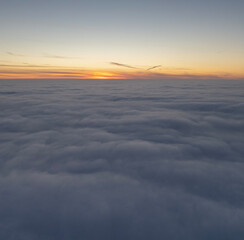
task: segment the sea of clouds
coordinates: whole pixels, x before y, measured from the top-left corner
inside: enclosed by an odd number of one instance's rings
[[[244,81],[174,80],[0,80],[0,239],[9,240],[146,240],[204,240],[244,240]]]

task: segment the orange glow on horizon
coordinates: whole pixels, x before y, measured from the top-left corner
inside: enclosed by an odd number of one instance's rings
[[[244,73],[240,72],[236,73],[214,72],[205,70],[204,71],[182,70],[177,70],[164,68],[156,70],[150,71],[138,69],[124,69],[118,68],[114,69],[95,69],[90,68],[82,69],[78,68],[50,66],[45,68],[41,66],[20,66],[22,65],[5,66],[1,65],[0,68],[0,79],[240,79],[244,80]]]
[[[95,79],[117,79],[121,78],[121,75],[116,74],[109,72],[92,72],[90,77],[88,78]]]

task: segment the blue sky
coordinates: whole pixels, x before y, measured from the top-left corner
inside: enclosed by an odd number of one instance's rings
[[[76,67],[80,66],[84,69],[104,69],[111,69],[110,61],[145,67],[153,65],[164,65],[165,69],[156,69],[161,73],[168,73],[177,74],[166,69],[190,69],[187,74],[228,74],[243,77],[244,35],[243,26],[244,18],[243,14],[244,6],[243,1],[164,1],[140,1],[136,0],[128,1],[55,1],[9,1],[1,2],[0,19],[1,36],[0,45],[0,59],[14,64],[30,63],[38,65],[48,64],[52,66]],[[64,60],[51,59],[51,56],[63,56],[74,60]],[[8,52],[15,54],[15,58],[11,57]],[[181,70],[180,74],[185,74]]]

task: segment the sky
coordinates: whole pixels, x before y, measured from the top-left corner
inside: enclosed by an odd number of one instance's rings
[[[41,1],[31,0],[1,0],[0,17],[0,78],[95,78],[99,79],[108,78],[138,78],[159,79],[163,78],[218,79],[244,79],[244,33],[243,29],[244,15],[244,1],[240,0],[233,1],[225,0],[207,0],[203,1],[195,0],[153,0],[149,1],[141,0],[126,0],[122,1],[102,0],[72,0],[68,1],[60,0],[45,0]]]
[[[197,80],[121,80],[113,81],[65,79],[29,80],[8,80],[0,81],[0,212],[0,239],[9,240],[72,240],[76,239],[103,240],[156,240],[160,239],[185,240],[216,240],[225,239],[240,240],[244,239],[243,223],[244,219],[244,140],[243,136],[244,128],[244,81],[215,80],[211,81]]]

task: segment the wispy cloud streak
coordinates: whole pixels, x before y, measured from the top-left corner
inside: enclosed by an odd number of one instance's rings
[[[26,55],[14,53],[9,51],[7,51],[6,54],[17,57],[23,57]]]
[[[139,68],[129,65],[115,62],[110,62],[110,64],[118,66],[123,67],[134,69],[139,69]]]
[[[116,62],[110,62],[110,64],[115,65],[120,67],[124,67],[134,69],[146,70],[147,71],[157,68],[161,67],[161,65],[158,65],[147,68],[147,69],[135,67],[130,65]]]
[[[151,67],[147,69],[147,71],[157,68],[161,67],[161,65],[157,65],[152,67]]]
[[[42,57],[48,58],[63,59],[82,59],[79,57],[72,57],[68,56],[56,55],[44,54],[44,56]]]
[[[43,55],[37,57],[51,58],[60,59],[82,59],[79,57],[68,56],[58,55],[48,54],[44,53]],[[11,56],[20,57],[33,57],[31,56],[30,56],[22,54],[15,53],[15,52],[8,51],[6,52],[5,53]]]

